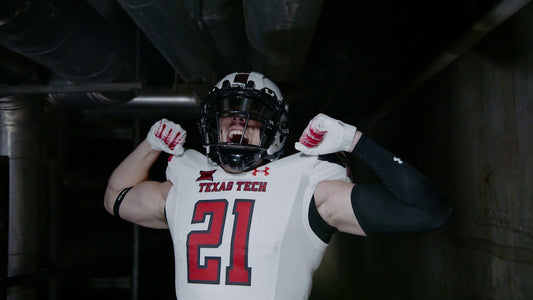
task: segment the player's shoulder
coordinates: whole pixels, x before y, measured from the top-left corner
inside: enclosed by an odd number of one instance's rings
[[[273,163],[285,166],[306,165],[304,164],[312,165],[317,160],[317,156],[312,156],[306,155],[300,152],[298,152],[287,156],[285,156],[273,162]]]
[[[306,155],[298,151],[297,153],[284,157],[278,161],[280,161],[285,164],[297,163],[306,162],[316,164],[316,163],[329,164],[334,164],[345,168],[348,164],[348,160],[347,156],[344,152],[340,152],[328,154],[321,155],[315,156],[317,155]]]
[[[194,149],[186,149],[183,154],[175,156],[174,155],[170,155],[168,159],[168,162],[169,166],[178,165],[200,166],[207,163],[207,159],[205,155]]]
[[[197,170],[208,169],[208,160],[205,155],[193,149],[186,149],[183,154],[174,156],[172,154],[168,158],[168,162],[166,172],[166,176],[173,184],[177,183],[179,178],[185,174],[197,174]]]
[[[300,169],[304,172],[311,178],[311,182],[317,183],[326,180],[334,180],[351,181],[351,174],[349,166],[349,162],[347,156],[344,152],[333,153],[324,155],[306,155],[300,152],[283,158],[280,163],[292,170],[296,169]]]

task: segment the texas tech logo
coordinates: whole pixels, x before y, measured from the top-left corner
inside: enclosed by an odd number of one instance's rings
[[[213,170],[209,171],[200,171],[200,177],[197,178],[196,181],[200,181],[205,180],[213,181],[213,173],[217,172],[215,171],[217,170]]]

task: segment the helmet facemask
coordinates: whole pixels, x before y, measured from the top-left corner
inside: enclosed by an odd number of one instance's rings
[[[227,84],[220,88],[216,88],[207,95],[203,101],[200,124],[200,129],[203,139],[203,144],[206,148],[208,157],[212,160],[219,163],[225,169],[230,172],[240,172],[255,168],[265,161],[277,159],[281,155],[284,142],[288,134],[287,113],[282,104],[273,93],[264,90],[258,90],[251,87],[231,87]]]

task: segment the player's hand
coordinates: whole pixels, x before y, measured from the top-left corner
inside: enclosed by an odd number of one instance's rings
[[[299,139],[299,142],[295,142],[295,148],[307,155],[319,155],[333,153],[341,151],[349,151],[355,136],[357,128],[353,126],[332,118],[324,114],[320,113],[311,120]]]
[[[170,154],[177,155],[181,155],[184,151],[183,145],[185,142],[186,132],[180,125],[166,119],[161,119],[161,120],[153,124],[146,138],[149,144],[154,150],[158,150],[166,152]]]

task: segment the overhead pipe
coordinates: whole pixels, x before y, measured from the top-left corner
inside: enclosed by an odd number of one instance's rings
[[[266,1],[260,0],[243,0],[246,32],[250,48],[251,63],[254,69],[264,73],[277,82],[291,81],[302,72],[319,17],[322,9],[323,0],[295,0],[291,1],[281,0]]]
[[[69,2],[67,6],[60,6],[57,1],[45,0],[30,0],[26,1],[15,1],[3,6],[4,11],[0,17],[0,45],[33,61],[47,68],[53,72],[50,84],[71,84],[125,82],[132,81],[135,77],[134,43],[129,44],[109,26],[105,25],[105,20],[90,7],[77,2]],[[119,95],[102,93],[104,97],[115,99],[119,102],[125,102],[135,95],[128,91]],[[83,101],[90,101],[90,98],[84,98]]]
[[[207,81],[212,80],[216,76],[216,72],[213,61],[213,51],[210,47],[207,42],[202,39],[202,32],[198,26],[192,19],[182,0],[181,1],[161,0],[118,0],[118,2],[144,33],[152,43],[162,54],[169,63],[184,81],[189,82]]]
[[[96,107],[91,107],[82,111],[83,116],[89,118],[105,117],[148,118],[164,115],[170,118],[175,117],[182,119],[194,119],[198,117],[200,112],[199,105],[200,99],[197,92],[189,88],[184,84],[182,90],[176,91],[170,89],[156,88],[147,89],[133,99],[122,105],[100,109]]]
[[[194,20],[206,35],[205,38],[208,39],[215,52],[215,67],[218,72],[218,76],[217,81],[225,75],[240,70],[251,70],[248,52],[248,43],[246,36],[242,2],[231,0],[213,0],[209,1],[183,0]]]
[[[200,100],[194,91],[183,91],[177,92],[167,89],[149,89],[123,105],[126,107],[137,108],[157,108],[155,107],[164,108],[166,107],[179,109],[190,108],[199,109],[199,104]]]
[[[62,85],[20,85],[0,86],[0,95],[30,94],[46,94],[69,93],[101,92],[111,92],[132,91],[136,91],[140,92],[142,88],[142,82],[126,82],[124,83],[96,83],[69,85],[70,84]]]

